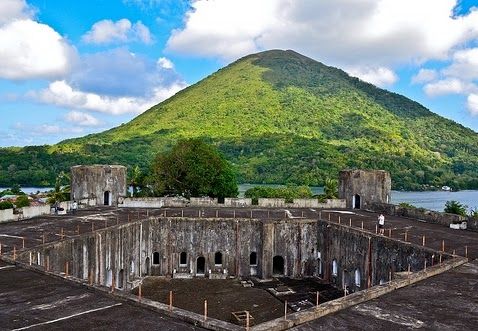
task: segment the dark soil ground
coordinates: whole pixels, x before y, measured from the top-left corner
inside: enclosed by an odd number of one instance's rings
[[[283,278],[265,282],[259,282],[253,279],[254,287],[243,287],[238,279],[214,280],[201,278],[185,279],[173,279],[162,277],[148,277],[143,281],[142,290],[144,297],[167,304],[169,304],[169,292],[173,290],[173,306],[204,315],[204,300],[207,300],[209,317],[231,322],[231,313],[239,311],[249,311],[256,324],[280,317],[284,315],[284,302],[287,301],[288,307],[288,313],[315,305],[316,299],[316,292],[320,290],[320,303],[328,301],[341,296],[343,292],[337,290],[331,286],[316,279],[310,279],[298,280]],[[285,295],[275,296],[266,289],[279,287],[279,286],[291,289],[296,293]],[[137,295],[137,288],[132,292]]]

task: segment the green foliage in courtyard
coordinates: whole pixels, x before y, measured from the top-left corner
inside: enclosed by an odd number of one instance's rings
[[[216,148],[203,142],[201,139],[193,139],[189,140],[181,140],[169,151],[158,154],[153,163],[151,179],[152,185],[156,195],[160,196],[169,195],[175,195],[187,197],[197,197],[204,196],[224,198],[225,197],[236,197],[238,194],[238,190],[236,178],[232,168]]]
[[[448,213],[455,214],[463,216],[467,216],[467,206],[457,201],[453,200],[449,201],[448,200],[445,204],[444,212]]]
[[[257,186],[247,190],[245,193],[245,198],[252,198],[253,203],[257,204],[259,198],[281,198],[285,199],[285,202],[289,203],[293,202],[293,199],[304,198],[311,198],[313,194],[311,190],[308,186],[298,186],[276,187]]]
[[[13,208],[13,203],[7,200],[8,201],[0,201],[0,210],[11,209]]]
[[[420,190],[437,188],[446,185],[456,189],[478,188],[478,134],[467,128],[434,114],[416,102],[349,76],[341,70],[327,66],[291,51],[269,51],[248,56],[222,69],[145,112],[133,120],[108,131],[62,142],[56,145],[0,149],[0,186],[8,186],[14,183],[25,185],[54,185],[57,174],[76,164],[125,164],[131,169],[136,165],[146,174],[156,153],[167,151],[180,139],[199,138],[217,147],[234,168],[239,182],[308,185],[324,186],[326,178],[337,178],[338,171],[347,168],[382,169],[390,171],[394,189]]]
[[[30,205],[30,203],[29,199],[27,195],[21,195],[16,199],[15,204],[16,208],[20,208],[25,207]]]

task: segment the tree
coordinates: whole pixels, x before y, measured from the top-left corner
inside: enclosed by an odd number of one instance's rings
[[[455,214],[463,216],[467,216],[467,206],[462,204],[461,203],[457,201],[452,200],[446,202],[444,211],[447,213]]]
[[[20,208],[25,207],[30,205],[30,203],[29,199],[27,195],[21,195],[16,199],[15,204],[16,208]]]
[[[325,180],[324,193],[326,199],[333,199],[338,197],[338,181],[330,178],[326,178]]]
[[[140,186],[141,181],[143,176],[142,177],[142,173],[138,165],[136,165],[132,168],[131,173],[129,183],[133,190],[133,197],[137,197],[138,195],[138,189]]]
[[[188,140],[181,140],[168,152],[157,155],[152,166],[152,184],[156,194],[163,195],[179,195],[187,197],[197,196],[221,197],[236,197],[238,193],[236,178],[231,166],[219,152],[216,148],[203,142],[201,139],[192,139]]]
[[[63,201],[67,201],[70,197],[70,193],[69,176],[63,172],[59,172],[61,173],[57,176],[55,183],[55,187],[54,190],[50,191],[48,194],[48,203],[53,204]]]

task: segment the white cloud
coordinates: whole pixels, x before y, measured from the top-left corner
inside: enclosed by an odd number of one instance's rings
[[[16,20],[21,19],[27,19],[33,17],[33,12],[28,6],[24,0],[2,0],[0,3],[0,25]]]
[[[86,43],[105,44],[119,42],[126,42],[134,40],[138,40],[147,44],[152,42],[152,37],[148,28],[140,21],[133,24],[127,19],[123,18],[115,22],[111,20],[102,20],[94,23],[90,31],[87,32],[82,38]]]
[[[9,1],[0,5],[0,21],[5,24],[0,24],[0,78],[19,80],[41,78],[54,78],[61,77],[68,73],[75,58],[76,52],[61,35],[47,25],[39,23],[27,18],[28,9],[22,1]],[[8,10],[10,17],[4,16],[2,9]],[[24,4],[22,8],[17,4]]]
[[[473,93],[469,95],[467,99],[467,107],[471,115],[475,116],[478,115],[478,94],[475,94]]]
[[[425,93],[429,96],[435,96],[449,94],[463,94],[468,93],[476,88],[474,84],[463,82],[462,80],[455,78],[447,78],[438,81],[426,84],[424,88]]]
[[[64,117],[67,122],[69,122],[74,123],[81,126],[97,126],[101,124],[99,120],[91,115],[89,114],[77,111],[72,111],[68,113]]]
[[[150,108],[160,102],[173,95],[186,86],[182,83],[175,83],[166,87],[156,87],[150,97],[142,97],[120,96],[116,97],[101,95],[93,93],[89,93],[74,89],[65,81],[55,81],[47,88],[38,92],[31,92],[30,96],[41,102],[69,108],[80,109],[95,111],[117,115],[127,113],[138,114]]]
[[[83,129],[79,127],[67,127],[54,124],[26,125],[20,122],[16,122],[12,127],[13,130],[22,132],[24,134],[28,133],[28,135],[36,137],[41,137],[45,135],[55,135],[67,133],[71,134],[72,133],[82,133]]]
[[[459,78],[463,80],[471,80],[478,79],[478,48],[473,48],[469,49],[459,50],[454,53],[452,58],[453,62],[449,67],[444,69],[443,72],[445,75]]]
[[[412,83],[416,84],[420,84],[430,82],[434,80],[438,77],[438,74],[436,70],[432,69],[429,69],[421,68],[418,73],[412,77]]]
[[[162,57],[158,59],[157,64],[160,67],[166,69],[172,69],[174,68],[174,64],[168,59],[166,57]]]
[[[389,68],[381,67],[376,68],[366,67],[354,67],[356,68],[351,68],[346,71],[352,76],[358,77],[362,80],[370,83],[380,87],[383,87],[391,85],[397,81],[398,79],[397,75],[391,70]]]
[[[169,50],[180,53],[233,59],[251,52],[273,48],[292,49],[333,65],[361,65],[388,66],[393,64],[414,61],[425,61],[429,59],[445,59],[452,48],[478,36],[478,10],[474,10],[463,16],[453,16],[453,10],[457,3],[457,0],[370,0],[302,1],[280,0],[231,0],[227,1],[215,0],[198,0],[191,4],[192,8],[186,14],[184,27],[173,32],[168,41]]]

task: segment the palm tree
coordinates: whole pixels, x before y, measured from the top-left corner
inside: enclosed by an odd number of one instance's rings
[[[48,194],[48,203],[53,204],[59,203],[60,202],[69,200],[70,194],[70,186],[69,184],[65,184],[63,183],[68,183],[70,179],[69,176],[62,171],[57,177],[56,179],[55,186],[54,190],[50,191]]]
[[[338,181],[330,178],[326,178],[325,181],[324,192],[326,200],[327,199],[333,199],[338,197]]]

